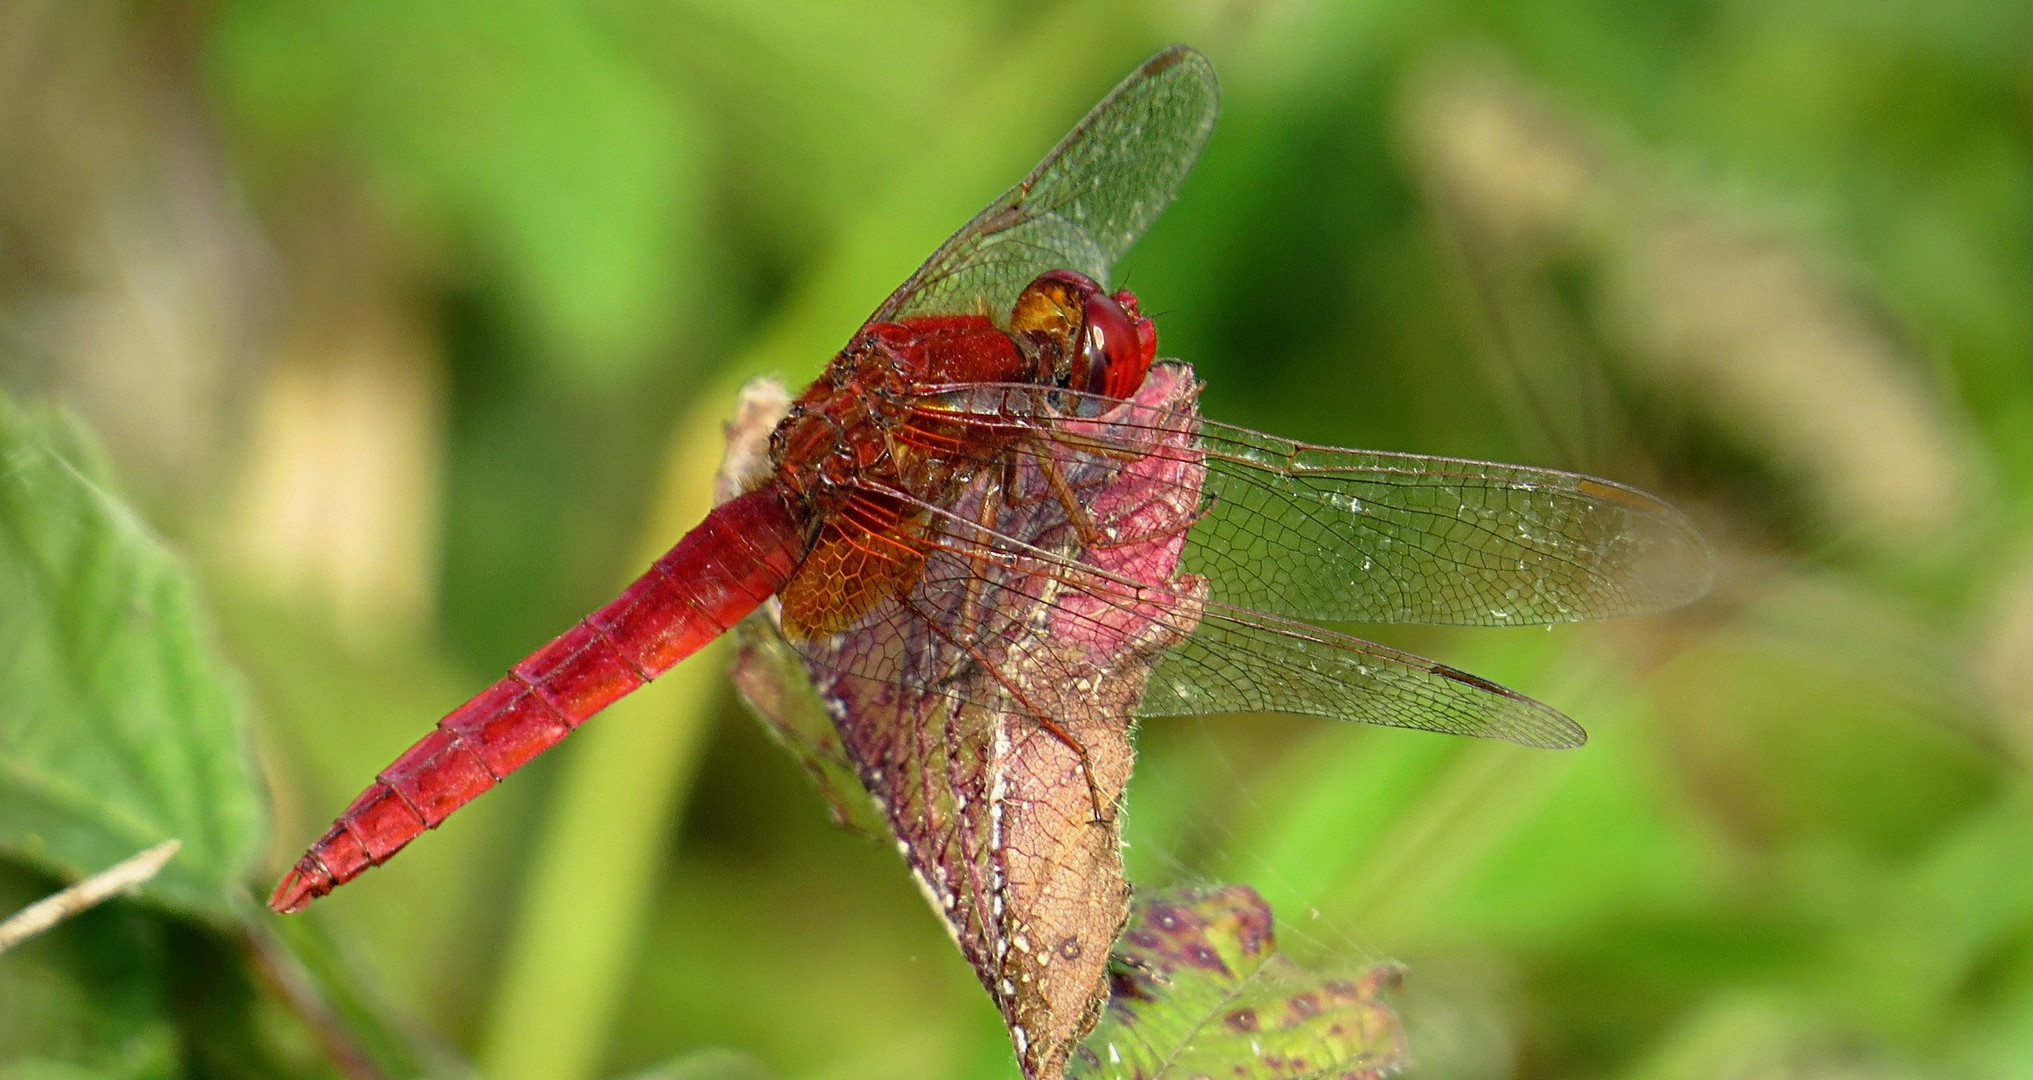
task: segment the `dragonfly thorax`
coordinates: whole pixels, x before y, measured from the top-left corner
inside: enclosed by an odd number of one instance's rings
[[[1039,383],[1109,398],[1127,398],[1142,385],[1156,353],[1156,331],[1127,290],[1111,295],[1089,277],[1066,269],[1039,274],[1018,296],[1005,328],[984,314],[934,315],[865,326],[798,400],[773,434],[772,449],[778,477],[821,521],[843,512],[851,502],[888,492],[935,502],[970,471],[967,464],[992,456],[984,444],[999,440],[993,429],[955,419],[947,401],[953,387],[974,383]]]
[[[902,492],[917,498],[935,498],[954,480],[956,465],[941,462],[938,450],[951,435],[932,436],[930,429],[946,427],[933,387],[963,382],[1030,381],[1032,362],[1006,333],[984,316],[936,316],[865,326],[796,402],[772,435],[772,454],[779,480],[822,520],[842,512],[851,502],[885,492]]]

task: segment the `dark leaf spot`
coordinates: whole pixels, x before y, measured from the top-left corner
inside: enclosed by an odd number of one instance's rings
[[[1117,971],[1110,974],[1111,998],[1116,1001],[1138,1000],[1148,1002],[1156,998],[1142,982],[1130,973]]]
[[[1237,936],[1244,953],[1250,956],[1258,955],[1270,947],[1273,940],[1273,930],[1268,910],[1261,908],[1246,908],[1239,913]]]

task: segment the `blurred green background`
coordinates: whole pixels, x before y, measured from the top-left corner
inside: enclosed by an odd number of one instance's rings
[[[1545,632],[1356,628],[1536,694],[1589,726],[1591,745],[1567,754],[1263,717],[1148,724],[1128,813],[1133,881],[1252,883],[1279,911],[1285,948],[1314,964],[1398,958],[1422,1078],[2033,1078],[2033,7],[2017,0],[1230,0],[1027,3],[471,0],[0,1],[0,385],[75,410],[107,448],[119,486],[194,569],[223,653],[241,674],[274,822],[247,880],[262,889],[375,773],[446,710],[601,601],[698,517],[735,387],[763,372],[802,384],[941,238],[1014,179],[1141,57],[1174,40],[1202,47],[1223,77],[1224,117],[1183,196],[1120,270],[1160,325],[1162,353],[1195,363],[1215,418],[1319,442],[1574,467],[1650,487],[1690,510],[1719,552],[1715,593],[1673,615]],[[741,712],[708,652],[288,928],[396,1039],[415,1038],[441,1075],[592,1080],[726,1046],[785,1078],[1006,1077],[1014,1071],[995,1013],[889,848],[834,829],[804,776]],[[0,1077],[342,1075],[241,934],[124,902],[0,958]],[[49,864],[0,862],[0,910],[57,886]]]

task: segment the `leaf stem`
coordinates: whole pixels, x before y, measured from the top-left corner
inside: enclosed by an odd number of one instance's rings
[[[299,957],[276,937],[271,927],[257,917],[246,922],[242,939],[254,968],[270,987],[312,1031],[328,1057],[349,1080],[389,1080],[388,1076],[379,1068],[352,1027],[338,1013],[304,967]]]

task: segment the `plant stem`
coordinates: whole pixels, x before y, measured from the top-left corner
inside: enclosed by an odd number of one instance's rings
[[[0,924],[0,952],[5,952],[13,946],[121,893],[127,892],[154,877],[182,847],[181,840],[171,839],[149,848],[111,867],[24,908]]]

